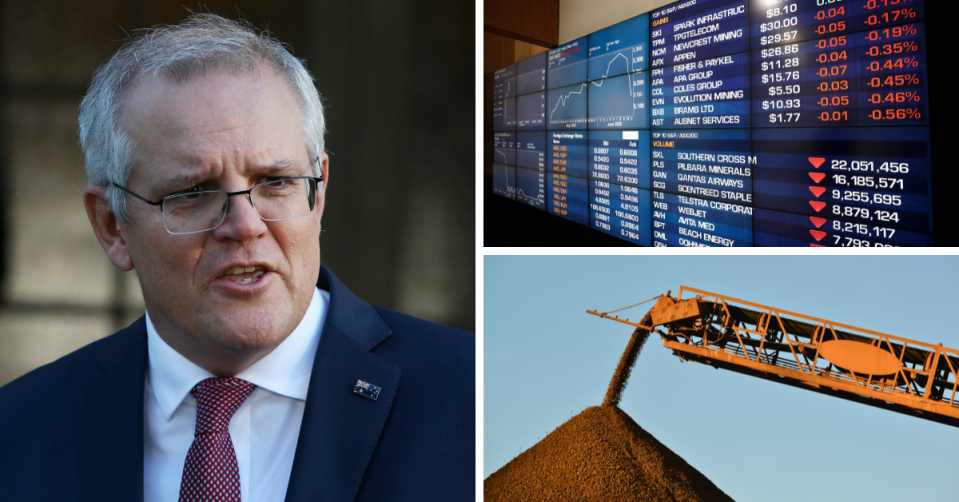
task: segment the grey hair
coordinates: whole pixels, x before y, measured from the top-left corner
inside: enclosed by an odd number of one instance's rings
[[[266,32],[257,32],[248,22],[231,20],[212,14],[194,14],[178,25],[163,25],[139,31],[104,65],[97,70],[79,109],[78,130],[89,183],[106,187],[106,202],[121,223],[129,220],[123,192],[111,184],[125,185],[133,168],[139,160],[134,142],[121,126],[120,113],[124,99],[133,84],[144,78],[166,78],[176,82],[182,82],[215,69],[252,72],[265,64],[286,79],[295,91],[302,107],[302,131],[311,161],[322,155],[324,148],[325,120],[321,98],[313,83],[313,78],[300,59],[295,58],[285,46]],[[319,163],[313,163],[314,174],[319,176]]]

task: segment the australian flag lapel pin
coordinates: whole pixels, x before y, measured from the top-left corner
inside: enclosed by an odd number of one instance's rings
[[[361,380],[358,380],[354,388],[354,393],[364,397],[374,400],[376,400],[381,390],[381,388],[375,385],[366,382]]]

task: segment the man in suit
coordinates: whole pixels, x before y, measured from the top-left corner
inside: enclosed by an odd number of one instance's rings
[[[472,500],[474,493],[474,336],[372,306],[355,297],[320,261],[319,238],[330,164],[323,147],[324,122],[321,101],[306,70],[280,43],[241,24],[211,15],[195,15],[180,25],[156,29],[131,39],[97,74],[81,106],[79,132],[90,182],[84,193],[84,203],[97,238],[114,266],[139,273],[147,314],[130,326],[0,388],[0,500],[231,501]]]

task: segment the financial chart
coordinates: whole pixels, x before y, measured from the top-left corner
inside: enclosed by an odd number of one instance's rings
[[[683,0],[610,26],[494,72],[494,193],[641,246],[725,247],[756,246],[847,247],[930,246],[935,244],[933,150],[928,59],[929,6],[919,0]]]
[[[546,79],[547,53],[540,53],[538,55],[525,59],[517,64],[517,95],[529,94],[536,92],[541,92],[546,90]]]

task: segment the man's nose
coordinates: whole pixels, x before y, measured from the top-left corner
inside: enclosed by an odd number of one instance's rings
[[[223,223],[213,231],[216,239],[239,240],[245,240],[258,237],[267,231],[266,224],[253,205],[249,194],[237,194],[228,198],[225,218]]]

